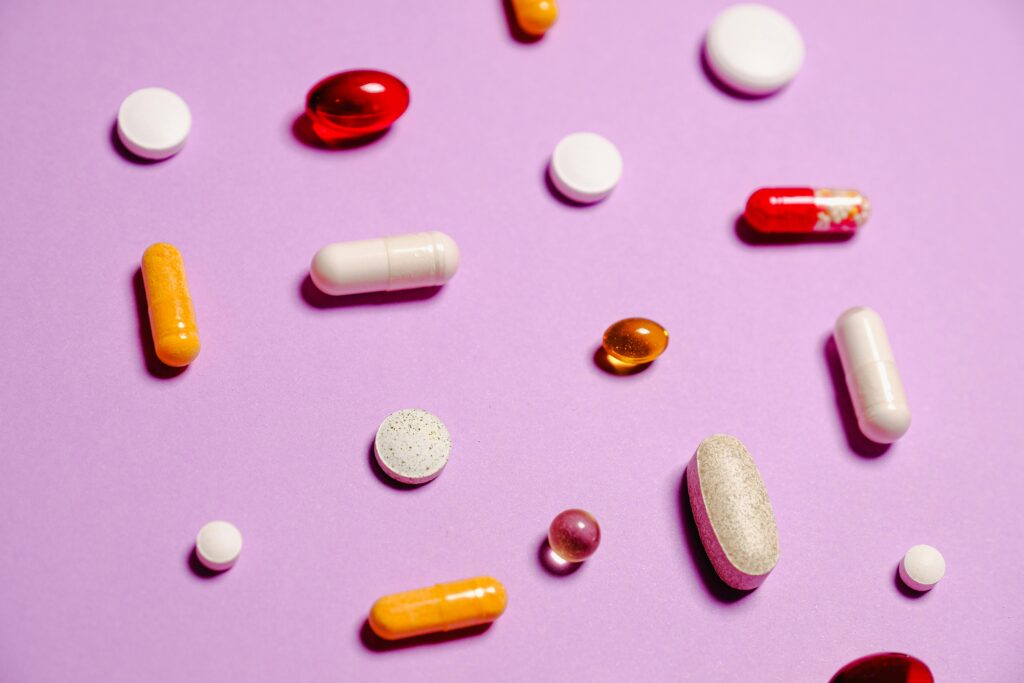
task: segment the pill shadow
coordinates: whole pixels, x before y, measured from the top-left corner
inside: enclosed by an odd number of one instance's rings
[[[592,357],[593,363],[597,368],[608,374],[615,376],[629,376],[638,374],[643,372],[653,365],[653,361],[647,363],[632,365],[628,365],[612,358],[604,351],[603,347],[599,345],[595,350]]]
[[[774,95],[780,91],[778,90],[766,94],[758,95],[754,95],[737,90],[720,79],[715,73],[708,62],[706,54],[706,37],[699,42],[698,49],[697,60],[701,70],[708,81],[721,93],[733,99],[754,102],[760,102],[769,99]]]
[[[375,439],[371,439],[367,455],[370,469],[376,478],[382,483],[394,489],[406,491],[420,489],[429,484],[432,480],[418,484],[414,484],[397,481],[388,475],[381,467],[377,460],[375,450]]]
[[[560,577],[564,577],[575,573],[581,569],[585,562],[569,562],[559,557],[551,547],[546,534],[542,539],[538,547],[537,554],[537,560],[541,567],[550,575]]]
[[[363,148],[379,140],[387,135],[391,129],[390,127],[381,131],[359,137],[333,142],[328,142],[319,137],[314,131],[312,123],[304,111],[293,119],[290,126],[290,130],[294,139],[306,146],[315,149],[328,152],[339,152]]]
[[[392,641],[386,640],[377,635],[370,626],[368,620],[364,620],[359,631],[359,638],[362,644],[367,650],[379,653],[424,646],[441,644],[456,640],[469,639],[483,635],[490,629],[491,623],[483,624],[446,632],[432,633],[419,636]]]
[[[536,43],[542,40],[543,36],[534,36],[522,30],[517,19],[511,0],[502,0],[503,7],[507,25],[510,36],[515,42],[525,44],[531,44]]]
[[[782,233],[763,233],[753,228],[741,213],[734,221],[734,232],[738,239],[749,246],[762,247],[795,245],[802,244],[843,243],[850,241],[855,234],[851,232],[817,232],[790,234]]]
[[[733,604],[753,592],[734,589],[719,578],[704,549],[690,503],[687,482],[687,470],[684,469],[676,494],[681,530],[690,559],[700,577],[708,595],[722,604]]]
[[[550,176],[550,158],[545,164],[542,170],[542,176],[544,185],[552,197],[563,205],[579,209],[592,209],[602,204],[604,200],[590,203],[586,203],[578,202],[563,195],[554,184]]]
[[[911,600],[919,600],[929,593],[931,591],[918,591],[905,584],[900,576],[899,569],[899,563],[897,563],[893,577],[894,586],[897,592],[904,597]]]
[[[212,570],[207,567],[199,560],[195,546],[189,548],[186,560],[186,564],[192,574],[199,578],[206,580],[221,576],[226,572]]]
[[[147,300],[141,268],[137,268],[132,278],[132,287],[136,308],[139,341],[145,368],[150,375],[159,379],[170,379],[178,376],[185,372],[189,366],[179,367],[171,367],[160,361],[156,354],[149,318]]]
[[[866,459],[874,459],[886,453],[890,448],[892,444],[879,444],[868,439],[860,430],[842,365],[834,337],[830,333],[823,344],[823,354],[833,387],[836,409],[840,419],[849,448],[854,453]]]
[[[310,306],[317,309],[335,309],[362,306],[387,305],[406,303],[429,300],[434,297],[442,290],[441,286],[420,288],[387,292],[377,292],[339,296],[333,296],[326,294],[317,288],[307,273],[300,282],[299,289],[300,297]]]
[[[111,126],[109,134],[110,144],[118,155],[126,161],[138,166],[151,166],[161,164],[174,156],[169,157],[157,160],[151,159],[147,159],[137,156],[125,147],[118,133],[116,118]]]

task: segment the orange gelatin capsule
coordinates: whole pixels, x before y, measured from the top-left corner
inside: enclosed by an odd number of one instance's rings
[[[556,21],[558,16],[558,8],[555,0],[512,0],[512,6],[518,23],[522,31],[532,36],[538,37],[544,35]]]
[[[200,348],[198,332],[187,284],[182,256],[175,246],[165,243],[156,243],[147,248],[143,255],[141,268],[148,306],[149,316],[156,355],[165,364],[174,367],[188,366],[198,356]]]
[[[636,317],[620,320],[610,326],[604,333],[602,343],[603,348],[610,358],[627,365],[642,365],[652,362],[664,352],[668,345],[668,331],[659,324],[649,319]]]
[[[371,609],[368,621],[374,633],[385,640],[394,640],[438,632],[449,631],[489,623],[500,617],[506,608],[507,598],[506,590],[499,581],[491,577],[483,576],[451,582],[382,597],[375,602]]]

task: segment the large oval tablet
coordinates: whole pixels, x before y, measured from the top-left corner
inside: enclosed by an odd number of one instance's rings
[[[772,507],[759,472],[750,454],[742,442],[730,435],[719,434],[703,439],[687,468],[687,488],[694,517],[703,545],[716,572],[726,584],[741,591],[758,587],[776,565],[779,556],[777,527]]]

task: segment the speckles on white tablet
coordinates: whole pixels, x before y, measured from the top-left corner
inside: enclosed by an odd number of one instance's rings
[[[922,544],[914,546],[908,550],[899,565],[899,573],[902,580],[907,586],[917,591],[929,591],[943,578],[945,571],[945,562],[941,553],[934,547]]]
[[[802,66],[805,52],[804,43],[796,26],[786,17],[777,11],[764,5],[743,3],[731,6],[718,15],[707,32],[705,50],[708,66],[728,86],[742,93],[758,96],[774,92],[789,83],[797,74]]]
[[[183,99],[172,91],[158,87],[147,87],[131,93],[121,104],[117,118],[117,129],[120,140],[130,152],[143,159],[162,160],[174,155],[182,149],[190,132],[192,120],[189,108]]]
[[[242,537],[238,529],[231,523],[224,521],[213,521],[204,525],[197,535],[195,548],[197,557],[204,566],[213,571],[222,571],[231,568],[239,557],[242,547]]]
[[[447,464],[451,449],[451,439],[447,428],[435,415],[420,409],[404,409],[393,413],[384,419],[377,431],[374,447],[376,460],[384,472],[397,481],[409,484],[421,484],[436,478]]]
[[[549,164],[549,176],[557,191],[572,201],[586,204],[598,202],[608,196],[620,180],[623,169],[623,159],[614,144],[602,136],[592,132],[577,132],[564,137],[555,147]]]

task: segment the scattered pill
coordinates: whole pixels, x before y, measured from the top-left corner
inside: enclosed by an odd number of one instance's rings
[[[129,151],[139,157],[152,160],[162,160],[174,155],[182,149],[190,132],[192,120],[189,108],[183,99],[172,91],[158,87],[147,87],[134,92],[124,99],[119,109],[117,119],[117,129],[120,140]]]
[[[596,133],[578,132],[564,137],[555,147],[549,164],[549,176],[556,189],[567,198],[578,203],[588,204],[598,202],[610,194],[621,178],[623,167],[622,157],[613,143]]]
[[[848,388],[861,431],[870,440],[884,444],[893,443],[905,434],[911,424],[911,414],[883,322],[876,312],[866,307],[855,307],[844,312],[835,323],[834,338],[844,371]]]
[[[768,94],[782,88],[798,74],[804,59],[804,43],[798,30],[790,20],[774,9],[758,4],[736,4],[722,11],[711,24],[706,36],[705,51],[708,67],[728,86],[742,93],[759,96]]]
[[[147,248],[143,254],[141,268],[148,307],[150,322],[156,355],[163,364],[174,367],[184,367],[194,361],[200,350],[199,337],[190,295],[187,284],[182,256],[175,246],[165,243],[156,243]]]
[[[221,571],[229,569],[236,563],[242,548],[242,537],[238,529],[231,523],[224,521],[213,521],[204,525],[197,535],[195,547],[197,557],[204,566],[213,571]]]
[[[307,96],[306,113],[316,134],[328,144],[365,137],[386,130],[407,110],[410,100],[408,88],[401,80],[384,72],[372,70],[354,70],[335,74],[322,80],[312,87]]]
[[[746,447],[736,437],[720,434],[703,439],[688,466],[686,475],[689,498],[697,528],[706,552],[718,576],[728,585],[739,590],[749,590],[759,586],[776,565],[779,555],[777,526],[772,507],[758,469]]]
[[[784,188],[763,188],[756,191],[749,197],[744,214],[747,223],[756,230],[767,233],[806,233],[811,232],[852,233],[865,224],[870,216],[870,202],[857,190],[840,189]]]
[[[559,16],[556,0],[511,0],[512,7],[518,24],[522,31],[528,35],[537,37],[542,36],[553,26]]]
[[[934,546],[923,545],[916,545],[909,549],[899,564],[899,573],[902,580],[908,587],[921,592],[930,590],[943,578],[945,571],[945,562],[941,553]]]
[[[335,243],[322,248],[314,255],[310,268],[310,276],[315,285],[326,294],[337,296],[379,291],[390,291],[444,285],[454,276],[459,266],[460,252],[454,240],[444,232],[434,231],[366,240]]]
[[[830,683],[934,683],[933,675],[927,665],[922,661],[910,655],[892,652],[886,652],[865,656],[847,664],[830,679]]]
[[[403,409],[395,412],[386,417],[377,430],[374,446],[376,460],[384,472],[397,481],[409,484],[421,484],[430,481],[438,476],[447,464],[452,446],[449,432],[439,418],[429,412],[419,409]]]
[[[577,563],[586,560],[595,553],[600,543],[601,535],[600,528],[596,519],[589,513],[580,509],[569,509],[558,514],[551,523],[549,528],[548,539],[551,548],[558,557],[568,562]]]
[[[489,623],[500,617],[506,608],[507,594],[502,584],[494,578],[484,576],[436,585],[429,587],[386,596],[377,600],[371,608],[368,621],[373,631],[380,637],[387,640],[394,640],[438,632],[444,632]]]
[[[668,331],[656,322],[643,318],[628,318],[615,322],[604,332],[601,346],[611,359],[627,365],[640,365],[652,362],[667,349],[669,338]]]

